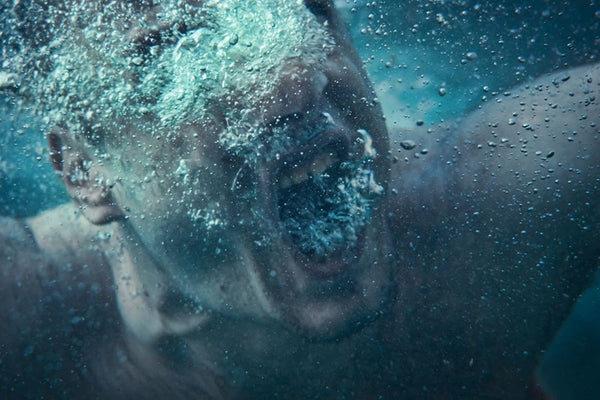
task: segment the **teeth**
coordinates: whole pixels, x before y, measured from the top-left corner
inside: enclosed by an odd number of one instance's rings
[[[278,185],[279,189],[286,189],[292,186],[304,182],[313,176],[321,174],[338,161],[336,157],[331,154],[320,154],[306,164],[297,165],[291,168],[287,168],[278,176]]]

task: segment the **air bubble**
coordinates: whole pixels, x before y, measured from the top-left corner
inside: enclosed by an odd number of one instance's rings
[[[406,150],[410,150],[416,147],[416,143],[412,140],[403,140],[400,144],[401,147]]]
[[[466,53],[466,58],[471,61],[477,59],[478,57],[477,53],[473,51],[470,51]]]

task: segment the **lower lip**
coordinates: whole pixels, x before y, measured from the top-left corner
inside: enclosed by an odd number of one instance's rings
[[[330,278],[345,272],[349,267],[357,263],[361,258],[364,246],[367,227],[361,233],[355,247],[340,250],[322,261],[316,260],[312,257],[306,255],[299,251],[289,237],[287,243],[295,261],[300,268],[311,276],[318,278]]]

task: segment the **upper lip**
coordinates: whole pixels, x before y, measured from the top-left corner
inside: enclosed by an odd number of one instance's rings
[[[350,152],[351,140],[348,133],[348,129],[338,123],[325,127],[316,135],[305,140],[301,139],[304,132],[315,129],[321,123],[324,118],[331,118],[329,113],[321,112],[319,117],[309,120],[300,120],[292,122],[288,128],[288,132],[294,142],[293,150],[281,155],[270,161],[267,167],[270,177],[269,181],[277,188],[285,188],[301,182],[309,178],[313,174],[322,173],[331,166],[339,162],[348,160],[352,156]]]
[[[331,137],[331,138],[321,144],[317,144],[299,149],[297,153],[287,155],[279,160],[274,170],[274,181],[279,189],[284,189],[307,180],[314,175],[320,174],[339,162],[344,161],[348,158],[348,139],[344,136]]]

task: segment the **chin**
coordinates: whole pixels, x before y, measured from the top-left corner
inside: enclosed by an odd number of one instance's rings
[[[312,340],[328,340],[349,335],[361,329],[380,316],[389,305],[393,289],[392,264],[389,255],[389,236],[382,229],[382,218],[374,217],[372,223],[366,227],[362,233],[360,243],[343,252],[324,259],[312,260],[304,255],[298,255],[298,250],[288,245],[271,254],[269,265],[273,266],[266,275],[260,265],[256,273],[260,274],[271,302],[277,311],[277,319],[287,327]]]

